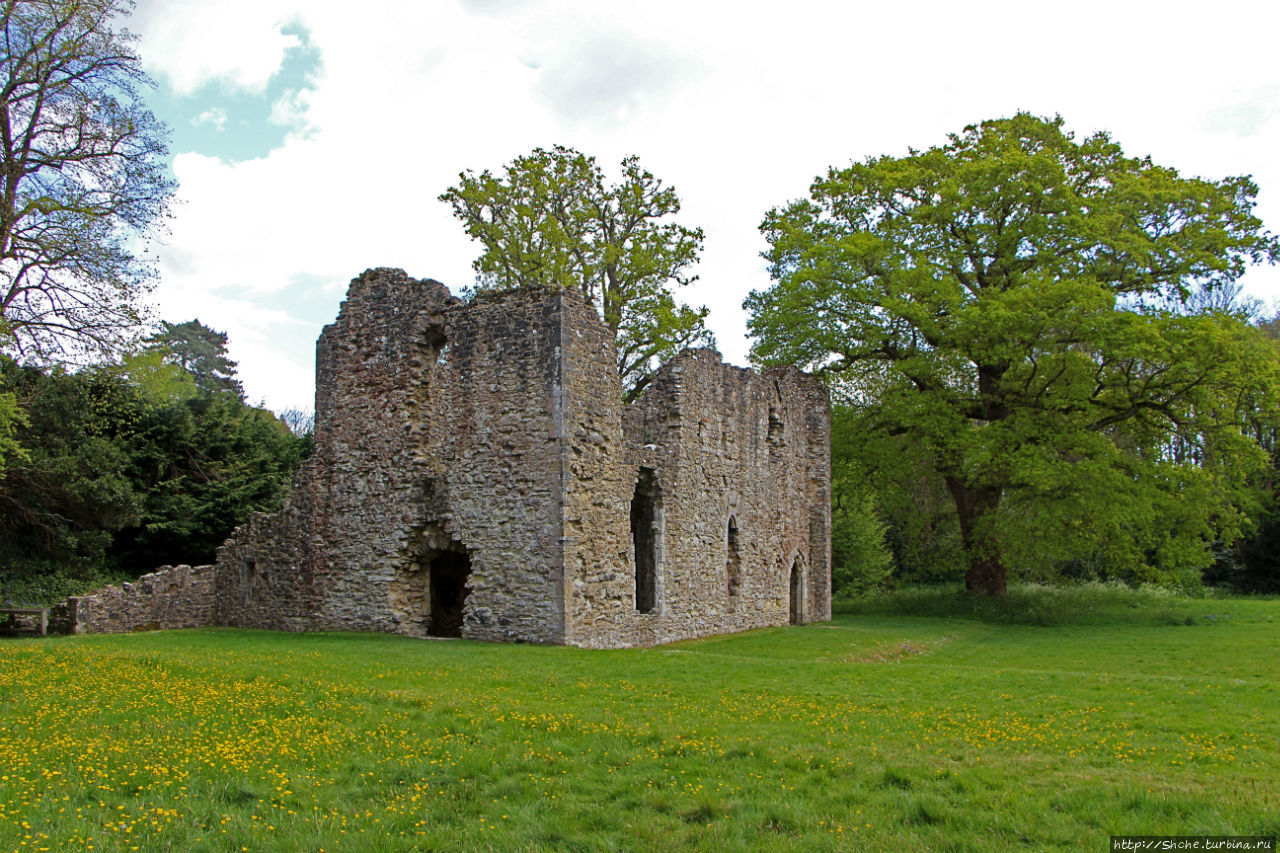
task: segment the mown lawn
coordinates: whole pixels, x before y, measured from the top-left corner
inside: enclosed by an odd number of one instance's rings
[[[1106,850],[1109,834],[1280,834],[1280,601],[1217,600],[1179,602],[1174,618],[1070,619],[1048,626],[943,616],[843,615],[834,622],[636,650],[608,652],[363,635],[295,635],[216,630],[0,641],[0,850],[932,850]]]

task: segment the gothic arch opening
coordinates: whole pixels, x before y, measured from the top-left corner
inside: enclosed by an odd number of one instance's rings
[[[418,555],[398,569],[389,586],[389,603],[397,632],[417,636],[461,637],[466,599],[470,591],[471,558],[466,548],[433,523],[422,528],[414,545],[410,546],[410,552]]]
[[[790,596],[789,617],[790,624],[796,625],[803,623],[804,605],[804,569],[801,555],[797,555],[792,564],[790,572],[789,585]]]
[[[635,574],[635,610],[641,613],[653,613],[657,603],[657,581],[659,558],[659,528],[661,521],[660,494],[654,469],[641,467],[631,505],[630,516]]]

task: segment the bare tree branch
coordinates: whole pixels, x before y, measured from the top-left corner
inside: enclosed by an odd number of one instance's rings
[[[136,245],[155,235],[167,218],[175,182],[165,173],[167,130],[144,105],[140,92],[151,85],[133,48],[136,37],[114,24],[133,10],[132,0],[8,0],[0,5],[0,100],[0,318],[14,337],[16,351],[40,358],[97,354],[117,348],[139,325],[143,299],[155,278],[154,261],[136,252]]]

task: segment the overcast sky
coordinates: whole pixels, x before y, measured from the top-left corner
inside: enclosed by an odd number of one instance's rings
[[[1078,136],[1106,129],[1128,152],[1206,179],[1251,173],[1262,187],[1257,210],[1271,230],[1280,230],[1280,65],[1272,51],[1280,15],[1272,2],[927,2],[756,2],[531,0],[141,0],[129,27],[140,34],[142,59],[159,86],[150,103],[173,130],[173,161],[181,202],[160,254],[159,315],[175,323],[194,318],[227,333],[249,398],[278,409],[313,406],[315,337],[335,317],[348,282],[366,268],[389,265],[460,288],[474,281],[470,263],[480,252],[437,196],[465,169],[494,169],[538,146],[567,145],[593,155],[612,177],[628,154],[677,190],[684,204],[680,220],[707,232],[699,282],[678,292],[686,301],[711,307],[710,322],[727,361],[746,363],[744,295],[768,285],[757,227],[767,209],[806,194],[811,179],[831,166],[943,143],[948,132],[1020,110],[1063,117]],[[1248,274],[1245,288],[1270,303],[1280,297],[1280,271],[1268,267]]]

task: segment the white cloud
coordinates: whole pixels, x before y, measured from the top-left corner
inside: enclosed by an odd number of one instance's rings
[[[272,103],[269,119],[272,123],[304,132],[310,127],[307,113],[311,94],[311,89],[292,90]]]
[[[573,125],[585,122],[604,128],[620,126],[640,117],[648,109],[658,108],[667,97],[702,73],[702,68],[696,60],[653,40],[644,40],[617,33],[593,35],[587,40],[553,56],[548,60],[521,60],[532,68],[542,68],[536,91],[561,119]]]
[[[281,31],[297,14],[294,3],[266,0],[143,0],[132,23],[142,36],[142,56],[149,70],[165,77],[177,93],[189,94],[215,80],[240,89],[260,91],[279,68],[286,52],[300,44],[299,37]]]
[[[1273,119],[1280,115],[1280,85],[1272,85],[1256,88],[1249,95],[1236,98],[1230,103],[1213,107],[1205,112],[1203,123],[1205,129],[1214,132],[1228,132],[1240,137],[1247,137],[1256,135]]]
[[[225,109],[218,107],[213,107],[202,112],[191,121],[192,126],[211,125],[215,131],[221,131],[225,129],[228,117]]]
[[[459,0],[460,5],[468,11],[485,15],[503,15],[521,11],[529,8],[537,4],[540,0]]]
[[[495,168],[538,145],[567,144],[594,155],[608,169],[629,153],[680,192],[683,221],[708,232],[699,282],[681,295],[709,306],[722,349],[732,361],[746,358],[741,300],[750,289],[768,286],[757,227],[767,209],[805,194],[812,178],[830,165],[937,144],[965,124],[1025,109],[1044,114],[1061,113],[1080,134],[1106,128],[1128,151],[1206,178],[1251,172],[1263,188],[1258,214],[1280,227],[1280,122],[1265,119],[1272,106],[1247,94],[1280,91],[1280,69],[1263,50],[1241,51],[1229,34],[1247,20],[1245,5],[1224,0],[1209,17],[1084,0],[1069,10],[1000,2],[843,5],[812,0],[722,5],[663,0],[623,6],[574,0],[469,0],[421,3],[369,0],[359,8],[324,0],[146,0],[138,28],[147,64],[189,92],[210,80],[261,88],[295,40],[280,30],[292,21],[304,29],[323,66],[312,87],[277,104],[273,117],[298,130],[264,158],[233,163],[182,153],[174,162],[184,201],[162,254],[161,302],[168,320],[201,319],[228,332],[250,394],[293,401],[309,381],[315,332],[336,314],[344,284],[367,267],[389,265],[457,287],[469,283],[476,249],[436,197],[466,168]],[[1218,132],[1204,126],[1204,117],[1225,105],[1248,106]],[[1273,275],[1251,291],[1280,292]],[[295,319],[304,313],[312,330],[302,335]]]

